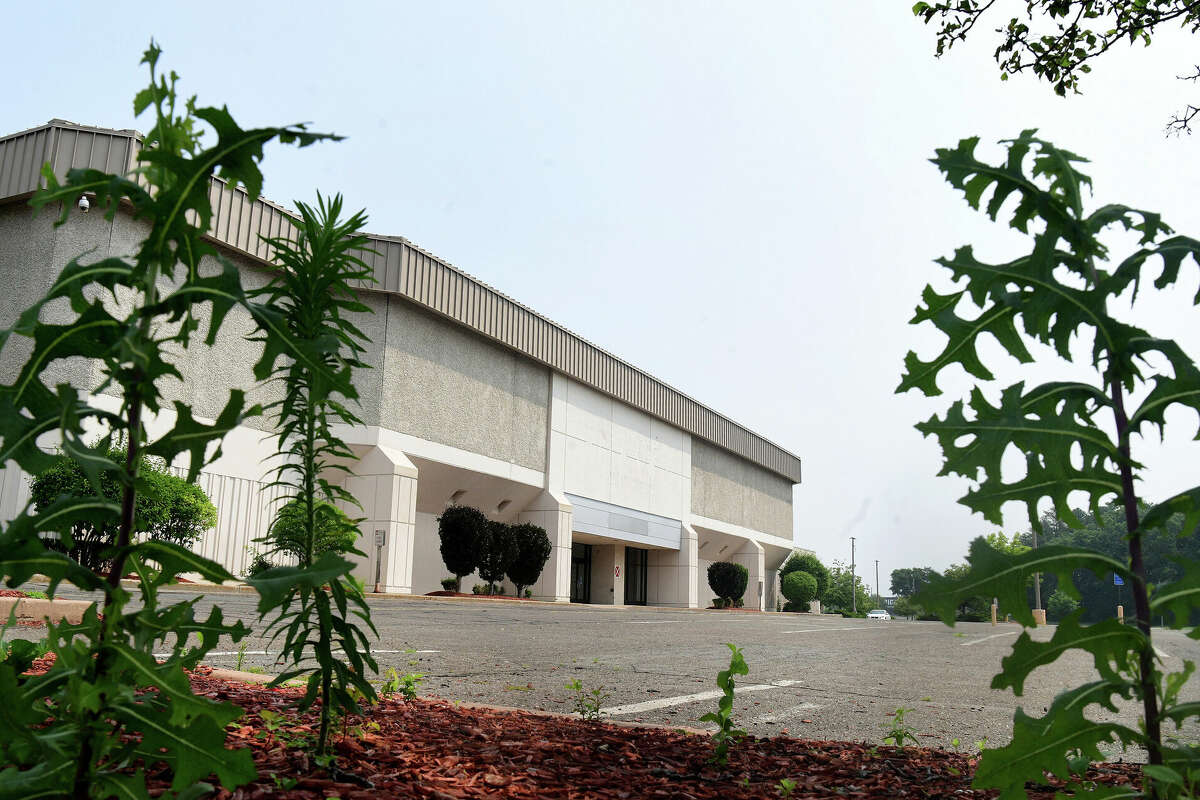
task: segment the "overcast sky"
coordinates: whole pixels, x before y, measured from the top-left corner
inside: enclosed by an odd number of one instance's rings
[[[828,560],[850,560],[850,536],[856,536],[858,569],[873,584],[876,558],[886,594],[890,569],[917,564],[943,568],[964,556],[971,537],[997,529],[955,503],[966,483],[938,476],[940,450],[911,427],[967,392],[970,381],[947,372],[943,399],[893,395],[907,349],[936,353],[938,336],[906,325],[926,283],[949,285],[933,259],[969,242],[996,261],[1024,253],[1025,240],[970,210],[926,159],[971,134],[990,144],[1033,126],[1054,142],[1091,158],[1096,200],[1159,210],[1179,232],[1200,236],[1200,140],[1163,138],[1164,122],[1200,91],[1173,78],[1191,69],[1198,40],[1163,33],[1151,48],[1120,48],[1097,63],[1080,96],[1062,99],[1031,78],[1000,82],[990,53],[996,42],[984,24],[972,46],[935,61],[934,32],[910,16],[908,0],[824,3],[506,2],[293,3],[21,3],[6,10],[0,135],[39,125],[54,117],[105,127],[148,127],[132,116],[132,96],[146,81],[136,62],[151,35],[201,103],[227,104],[243,126],[308,121],[349,138],[303,150],[272,148],[265,163],[265,196],[285,204],[338,190],[370,213],[370,232],[403,236],[802,457],[805,478],[796,491],[796,542]],[[1142,491],[1153,500],[1196,483],[1195,415],[1179,414],[1166,443],[1135,441],[1135,454],[1151,467]],[[1156,335],[1193,335],[1196,270],[1192,266],[1179,296],[1131,312]],[[1024,373],[988,349],[1001,384],[1058,375],[1047,363]],[[1005,532],[1028,529],[1022,508],[1012,506]]]

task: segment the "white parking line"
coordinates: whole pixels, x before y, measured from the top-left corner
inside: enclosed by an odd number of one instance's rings
[[[625,624],[670,624],[670,621],[665,620],[645,621],[639,621],[636,620],[632,621],[625,621]]]
[[[1171,657],[1169,654],[1163,651],[1156,646],[1153,646],[1154,652],[1161,658],[1166,659]]]
[[[674,706],[713,699],[723,696],[723,692],[719,690],[713,690],[699,693],[658,699],[637,703],[622,705],[601,709],[602,713],[615,716],[633,714]],[[784,680],[768,684],[758,684],[736,687],[736,693],[755,692],[778,688],[785,688],[800,682],[791,680]]]
[[[960,646],[971,646],[982,642],[1001,637],[1020,633],[1020,631],[1008,631],[1010,632],[999,633],[984,637],[974,640],[960,643]]]
[[[801,712],[820,709],[821,705],[806,702],[784,709],[777,711],[762,717],[750,719],[749,724],[771,724],[787,720]]]
[[[884,626],[876,627],[856,626],[854,627],[839,627],[817,628],[789,630],[781,631],[782,634],[807,633],[814,632],[837,631],[878,631],[885,630]]]

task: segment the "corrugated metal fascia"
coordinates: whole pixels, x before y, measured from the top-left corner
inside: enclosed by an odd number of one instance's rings
[[[384,257],[365,254],[363,260],[372,265],[379,284],[373,288],[404,297],[604,393],[798,483],[802,479],[800,458],[574,333],[402,237],[368,235],[371,249]],[[108,130],[54,120],[50,124],[0,138],[0,201],[38,189],[38,174],[49,150],[55,172],[64,174],[71,165],[61,163],[62,140],[91,134],[89,158],[103,150],[110,170],[116,168],[112,161],[113,146],[124,140],[125,171],[129,169],[142,140],[137,132]],[[260,234],[296,240],[295,216],[285,208],[260,197],[252,205],[243,189],[230,190],[224,180],[214,177],[210,194],[215,209],[208,237],[223,246],[270,265],[270,248],[258,238]],[[45,132],[45,142],[28,143],[17,153],[12,143]],[[11,194],[4,189],[10,169],[16,169],[19,179]],[[387,252],[399,248],[394,257]]]

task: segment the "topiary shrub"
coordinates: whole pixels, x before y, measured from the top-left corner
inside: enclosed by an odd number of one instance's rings
[[[507,571],[518,555],[518,545],[511,526],[502,522],[489,522],[478,540],[478,572],[481,578],[488,582],[489,594],[496,594],[496,582],[502,581]]]
[[[318,500],[315,504],[315,526],[312,558],[316,559],[325,552],[346,553],[353,549],[359,535],[359,531],[355,522],[339,508],[331,503]],[[281,508],[264,541],[268,545],[270,554],[280,554],[297,559],[302,563],[305,556],[306,540],[304,528],[304,504],[298,500],[293,500]]]
[[[781,582],[781,589],[783,594],[788,600],[791,607],[796,610],[808,610],[809,603],[818,596],[818,583],[816,578],[811,574],[805,571],[796,570],[788,573]]]
[[[506,574],[516,587],[516,596],[523,596],[525,587],[536,584],[552,551],[552,545],[544,529],[531,523],[520,523],[509,527],[517,548],[517,556],[507,569]]]
[[[475,571],[479,563],[480,538],[484,535],[490,523],[482,512],[474,507],[455,505],[446,509],[438,519],[441,557],[446,567],[456,578],[454,591],[461,591],[461,578]]]
[[[445,591],[458,591],[459,579],[457,576],[451,576],[441,579],[440,583]]]
[[[217,524],[217,510],[200,487],[170,473],[161,461],[142,458],[139,470],[143,481],[135,500],[135,532],[154,540],[172,542],[189,548],[203,532]],[[73,545],[69,552],[54,537],[43,540],[49,549],[65,552],[84,566],[98,573],[109,568],[103,551],[112,546],[116,539],[117,525],[115,521],[96,522],[85,518],[72,526]],[[61,496],[89,496],[93,490],[85,473],[73,459],[65,455],[31,480],[31,497],[38,509],[47,508]],[[100,479],[101,494],[111,502],[120,503],[123,491],[114,471],[104,471]],[[112,462],[123,465],[126,459],[125,448],[112,448],[106,453]]]
[[[746,589],[748,581],[748,569],[743,565],[730,562],[713,562],[708,568],[707,575],[710,588],[730,605],[736,600],[741,598]]]
[[[823,596],[829,584],[830,576],[828,569],[812,554],[793,554],[780,569],[779,577],[782,582],[787,575],[799,571],[807,573],[813,576],[817,583],[817,592],[814,598]]]

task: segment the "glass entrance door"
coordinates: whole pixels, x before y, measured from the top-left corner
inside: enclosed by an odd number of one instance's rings
[[[579,543],[572,543],[571,577],[571,590],[570,601],[576,603],[590,603],[590,593],[592,558],[592,545]]]
[[[625,579],[625,605],[647,605],[647,578],[648,550],[626,546],[625,550],[626,554]]]

